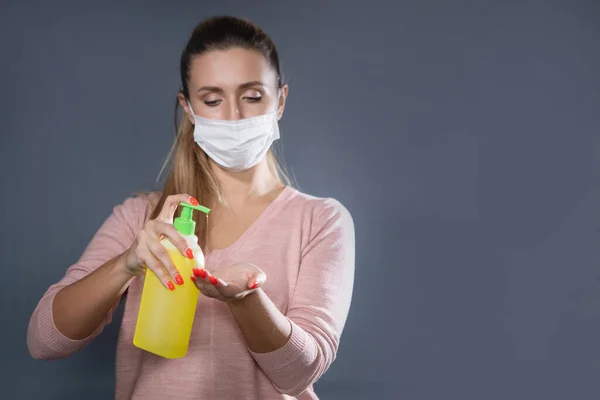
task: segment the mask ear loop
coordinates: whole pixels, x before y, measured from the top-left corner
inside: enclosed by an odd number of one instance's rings
[[[277,119],[278,110],[279,108],[279,104],[281,93],[281,88],[280,86],[277,90],[277,101],[275,106],[275,110],[273,112],[275,116],[275,119]]]
[[[193,117],[195,117],[195,114],[191,105],[191,103],[189,100],[187,101],[188,107],[189,107]]]

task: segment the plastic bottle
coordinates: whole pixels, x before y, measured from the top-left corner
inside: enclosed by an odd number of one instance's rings
[[[174,222],[175,227],[187,241],[188,245],[194,252],[195,259],[188,259],[167,239],[161,240],[161,244],[165,247],[175,266],[184,280],[184,285],[176,285],[173,291],[163,286],[157,277],[149,268],[146,272],[133,342],[135,346],[147,351],[163,357],[172,359],[184,357],[187,352],[199,295],[199,291],[196,286],[188,277],[192,276],[197,262],[204,264],[204,256],[194,233],[196,224],[193,218],[193,210],[197,210],[209,215],[210,209],[202,206],[196,206],[182,202],[183,208],[180,217],[176,218]]]

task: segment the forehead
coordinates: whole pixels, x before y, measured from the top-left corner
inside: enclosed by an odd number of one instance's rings
[[[191,61],[189,76],[189,84],[192,91],[196,88],[204,86],[215,86],[223,88],[236,87],[244,83],[254,81],[261,81],[267,84],[275,83],[275,73],[265,58],[261,54],[256,51],[242,48],[233,48],[225,50],[212,50],[193,57]]]

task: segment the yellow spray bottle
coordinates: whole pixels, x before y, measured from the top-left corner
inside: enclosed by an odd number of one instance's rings
[[[183,357],[187,352],[199,295],[199,291],[190,279],[172,291],[164,287],[154,273],[148,269],[145,276],[139,312],[133,341],[134,345],[142,349],[160,356],[171,359]],[[194,252],[196,259],[188,259],[167,239],[161,240],[161,244],[165,247],[175,266],[184,279],[193,275],[193,270],[199,260],[203,265],[203,255],[194,232],[196,223],[193,219],[193,210],[197,210],[209,215],[210,209],[202,206],[196,206],[182,202],[183,208],[180,217],[175,219],[174,226],[186,240],[189,246]]]

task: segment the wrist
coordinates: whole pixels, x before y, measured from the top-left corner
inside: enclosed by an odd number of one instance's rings
[[[248,307],[252,307],[252,304],[256,303],[257,300],[260,294],[259,291],[263,290],[259,288],[249,293],[241,299],[234,300],[227,302],[227,303],[232,311],[237,310],[247,309]]]
[[[110,269],[109,273],[115,280],[123,285],[127,285],[135,276],[130,271],[127,267],[127,262],[128,252],[125,252],[113,259],[110,265]]]

